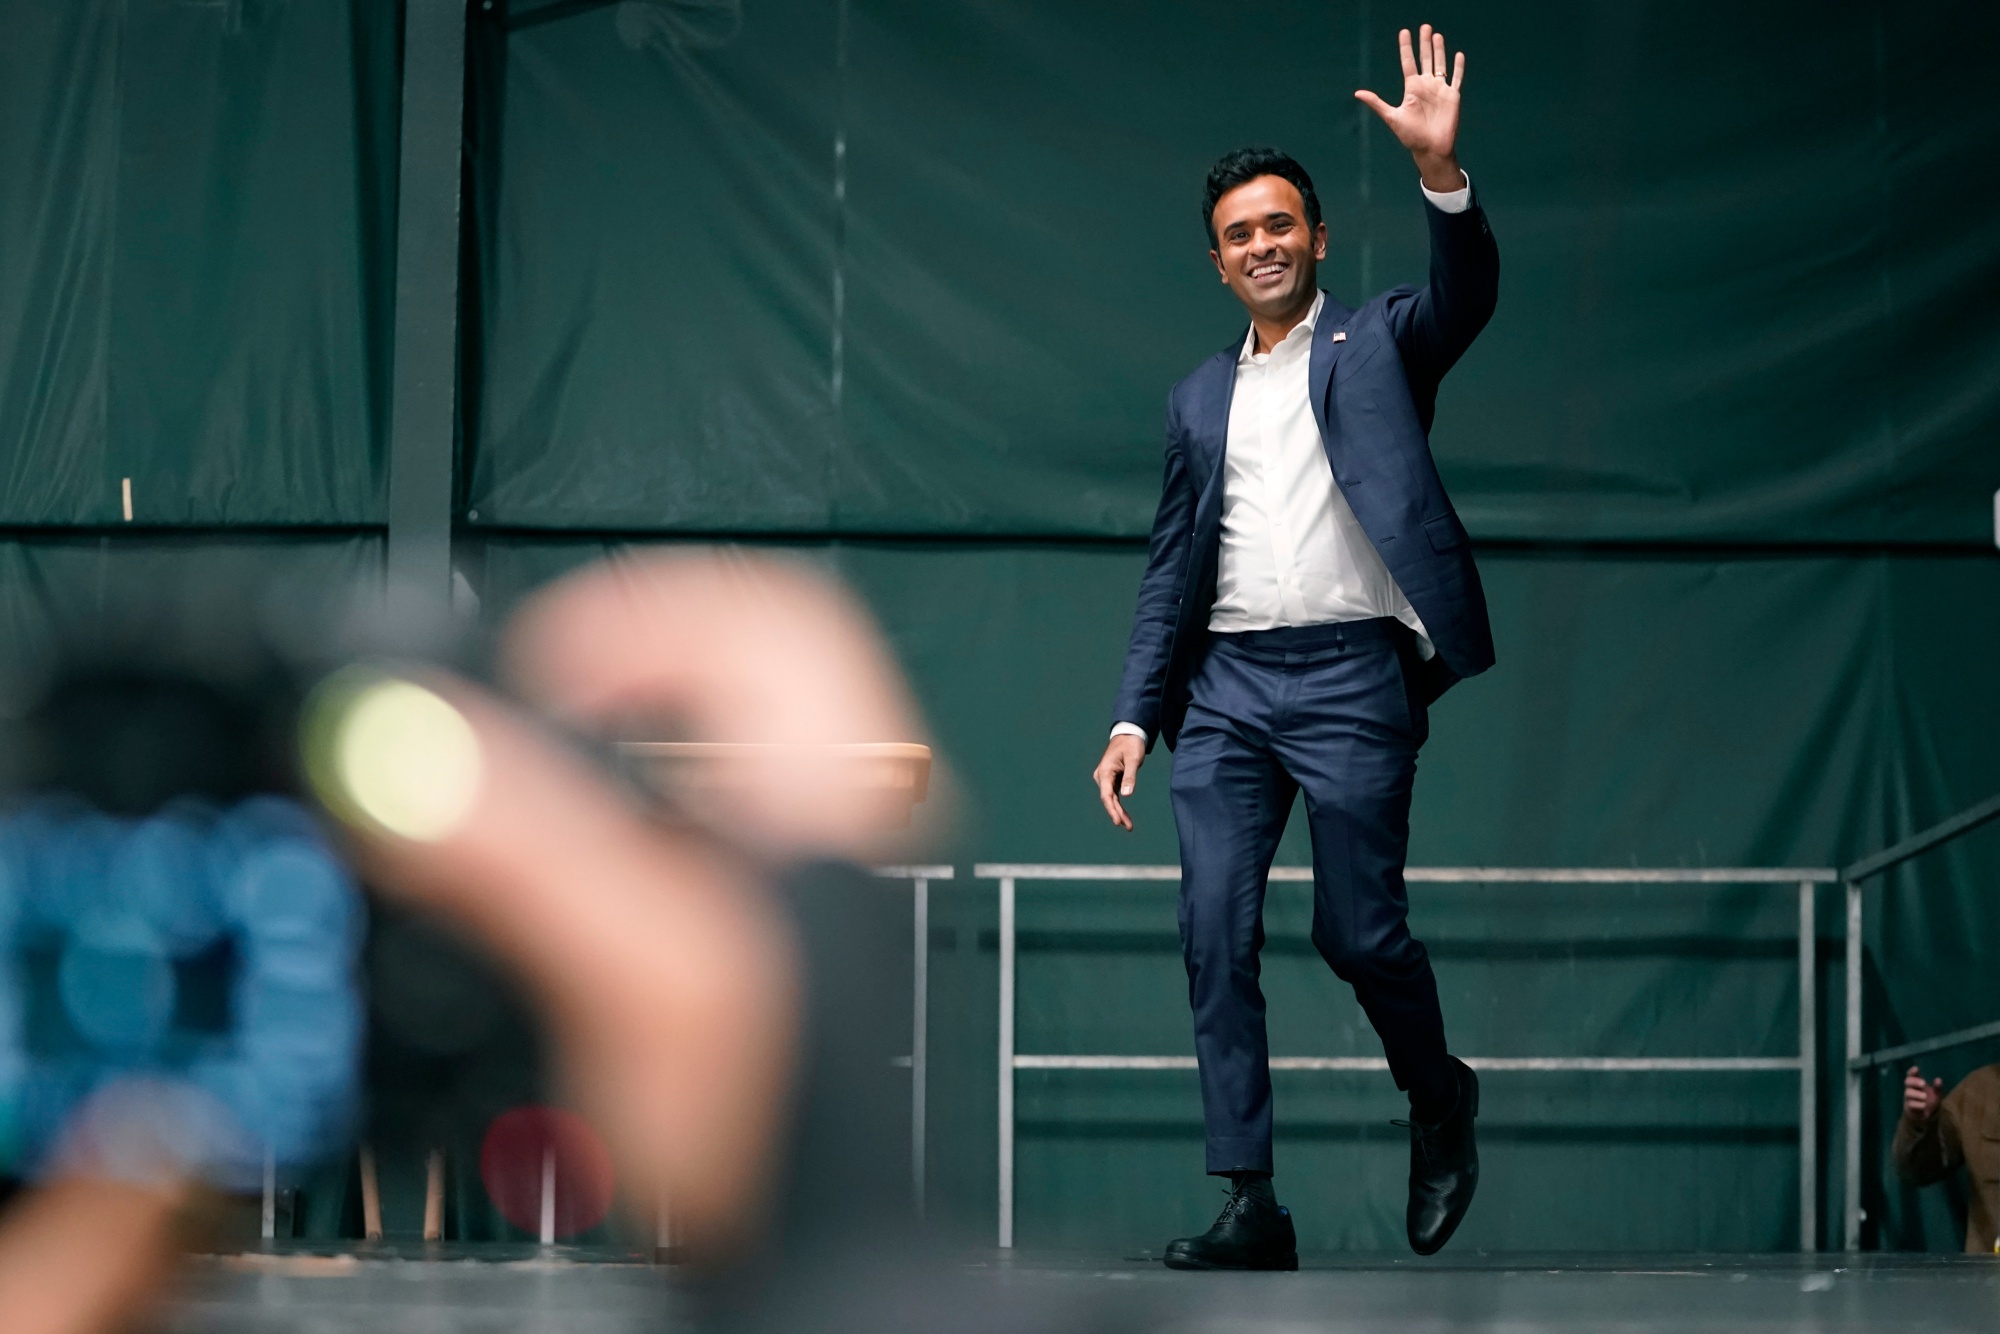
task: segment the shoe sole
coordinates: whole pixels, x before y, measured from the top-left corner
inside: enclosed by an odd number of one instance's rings
[[[1219,1272],[1223,1271],[1252,1272],[1297,1271],[1298,1265],[1296,1252],[1266,1260],[1242,1265],[1221,1265],[1168,1257],[1163,1261],[1166,1267],[1183,1271]]]

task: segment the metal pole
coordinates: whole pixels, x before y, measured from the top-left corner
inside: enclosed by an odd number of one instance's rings
[[[1800,1250],[1809,1253],[1817,1250],[1817,1051],[1818,1007],[1816,987],[1816,887],[1812,881],[1802,881],[1798,890],[1799,1088],[1800,1137],[1799,1150],[1800,1190]]]
[[[1953,840],[1990,821],[2000,818],[2000,793],[1945,820],[1843,869],[1840,873],[1842,880],[1865,881],[1943,843]]]
[[[445,1173],[443,1152],[432,1148],[426,1155],[426,1180],[423,1229],[423,1240],[427,1242],[442,1241],[443,1234]]]
[[[263,1241],[270,1244],[275,1238],[276,1214],[276,1167],[274,1151],[267,1148],[263,1161],[261,1223],[260,1234]]]
[[[465,0],[408,0],[405,15],[390,425],[387,569],[390,588],[441,607],[449,597],[456,401],[460,183],[465,61]]]
[[[555,1243],[557,1171],[554,1144],[552,1142],[544,1146],[541,1170],[541,1182],[539,1232],[539,1243],[546,1248]]]
[[[911,1162],[913,1195],[917,1216],[923,1218],[926,1206],[928,944],[928,880],[919,876],[914,882],[913,931],[913,985],[911,1063]]]
[[[1863,1066],[1872,1069],[1894,1064],[1909,1058],[1989,1039],[2000,1036],[2000,1022],[1991,1022],[1972,1026],[1934,1037],[1863,1053],[1859,1058]]]
[[[371,1142],[363,1141],[359,1146],[357,1155],[362,1207],[364,1239],[371,1241],[380,1241],[384,1234],[377,1162]]]
[[[999,931],[999,1016],[998,1111],[999,1127],[998,1198],[998,1246],[1004,1249],[1013,1247],[1014,1167],[1014,1143],[1016,944],[1016,884],[1012,877],[1000,880]]]
[[[1845,1053],[1848,1059],[1845,1077],[1843,1171],[1844,1247],[1851,1252],[1861,1250],[1861,1231],[1863,1219],[1861,1149],[1862,1081],[1864,1072],[1852,1065],[1862,1050],[1862,891],[1860,882],[1848,881],[1846,887],[1845,960]]]

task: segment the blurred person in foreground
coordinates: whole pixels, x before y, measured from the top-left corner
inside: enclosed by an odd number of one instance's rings
[[[1206,1172],[1232,1181],[1230,1200],[1207,1233],[1171,1242],[1165,1263],[1180,1269],[1296,1269],[1295,1226],[1272,1189],[1272,1095],[1259,957],[1267,875],[1294,802],[1303,793],[1315,861],[1312,941],[1336,975],[1353,987],[1410,1107],[1409,1245],[1421,1255],[1440,1250],[1460,1223],[1477,1187],[1477,1076],[1449,1053],[1432,965],[1408,927],[1404,873],[1415,770],[1436,698],[1494,662],[1487,608],[1467,537],[1438,476],[1428,443],[1441,380],[1488,322],[1497,301],[1499,257],[1489,224],[1455,155],[1465,54],[1449,66],[1444,36],[1428,26],[1398,34],[1405,85],[1400,106],[1356,91],[1409,152],[1418,171],[1432,250],[1428,284],[1396,288],[1352,309],[1317,286],[1328,234],[1310,177],[1294,159],[1267,148],[1226,155],[1210,171],[1202,204],[1213,266],[1250,316],[1250,328],[1173,387],[1168,405],[1165,478],[1109,741],[1093,777],[1113,824],[1133,827],[1123,804],[1155,739],[1175,749],[1171,794],[1182,854],[1180,917],[1206,1124]]]
[[[873,795],[856,789],[828,748],[845,742],[918,739],[922,730],[899,675],[864,614],[834,585],[796,565],[692,555],[587,570],[540,596],[515,620],[503,660],[522,698],[575,734],[604,735],[646,718],[693,737],[765,744],[701,823],[654,817],[544,722],[486,690],[441,671],[404,675],[397,688],[416,687],[413,726],[383,731],[375,754],[321,795],[346,826],[362,869],[383,894],[452,922],[514,972],[543,1018],[570,1101],[607,1139],[628,1199],[672,1201],[678,1241],[703,1274],[717,1319],[762,1328],[924,1326],[951,1308],[916,1265],[893,1066],[906,999],[892,994],[904,916],[893,890],[854,868],[879,850]],[[0,1224],[0,1306],[9,1334],[109,1329],[126,1319],[169,1272],[177,1217],[193,1192],[169,1147],[147,1158],[149,1124],[140,1113],[107,1139],[81,1125],[65,1167]],[[1022,1314],[984,1304],[968,1327],[993,1328]]]
[[[1971,1181],[1964,1249],[1965,1253],[1991,1254],[2000,1251],[2000,1241],[1996,1241],[1996,1222],[2000,1220],[2000,1063],[1977,1068],[1945,1095],[1941,1079],[1926,1080],[1917,1065],[1910,1066],[1905,1076],[1903,1108],[1893,1139],[1892,1154],[1898,1175],[1908,1184],[1921,1187],[1941,1181],[1963,1167]]]

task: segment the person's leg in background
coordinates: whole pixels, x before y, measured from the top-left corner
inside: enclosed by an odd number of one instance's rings
[[[1179,916],[1200,1069],[1206,1132],[1206,1171],[1232,1179],[1231,1200],[1208,1233],[1171,1243],[1166,1263],[1179,1268],[1295,1268],[1296,1242],[1288,1213],[1277,1204],[1271,1185],[1271,1088],[1259,955],[1263,942],[1262,913],[1269,868],[1297,789],[1269,753],[1267,725],[1276,692],[1264,669],[1220,648],[1210,654],[1194,685],[1194,698],[1175,751],[1171,792],[1183,858]]]

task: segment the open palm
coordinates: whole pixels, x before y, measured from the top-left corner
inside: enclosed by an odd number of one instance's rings
[[[1406,28],[1399,33],[1401,61],[1405,81],[1401,105],[1390,106],[1372,91],[1358,90],[1354,96],[1372,109],[1422,165],[1427,161],[1443,162],[1452,159],[1459,119],[1460,95],[1465,68],[1465,55],[1461,50],[1448,80],[1445,39],[1427,24],[1421,26],[1413,49],[1411,33]]]

